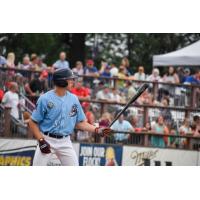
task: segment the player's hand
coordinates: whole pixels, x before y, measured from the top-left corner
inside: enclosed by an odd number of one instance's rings
[[[101,137],[110,136],[113,132],[113,130],[107,127],[106,128],[102,127],[98,127],[96,128],[95,129],[95,133],[101,136]]]
[[[41,138],[39,141],[39,146],[42,153],[46,154],[51,153],[50,146],[50,145],[45,139]]]

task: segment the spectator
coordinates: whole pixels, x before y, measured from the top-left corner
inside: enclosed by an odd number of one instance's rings
[[[186,80],[190,75],[190,73],[191,73],[189,68],[185,68],[187,69],[184,69],[183,77],[182,78],[181,83],[184,83]]]
[[[120,68],[122,66],[125,70],[125,74],[126,76],[130,76],[131,75],[129,71],[130,64],[128,58],[126,57],[124,57],[121,62]]]
[[[39,58],[38,56],[38,63],[37,63],[39,67],[39,68],[41,71],[46,70],[48,69],[47,64],[46,65],[43,61],[43,59],[41,55]]]
[[[132,131],[134,130],[132,126],[128,121],[124,119],[124,115],[122,114],[119,118],[111,127],[114,131],[116,131],[118,132],[114,134],[115,141],[118,143],[118,142],[123,143],[127,143],[128,141],[129,136],[130,138],[130,134],[120,133],[120,131]]]
[[[104,112],[99,120],[99,126],[104,127],[108,127],[110,124],[112,120],[112,117],[110,113],[106,112],[105,113]]]
[[[0,90],[0,102],[1,104],[4,94],[4,92],[1,88]]]
[[[77,61],[75,67],[71,70],[78,75],[83,75],[84,74],[83,65],[81,61]]]
[[[144,72],[144,67],[143,66],[139,66],[138,68],[138,72],[134,74],[134,80],[137,80],[142,81],[146,80],[146,76]],[[143,83],[135,83],[134,86],[137,90],[141,85]]]
[[[170,109],[166,109],[168,106],[169,108],[169,102],[170,102],[168,97],[164,97],[161,102],[161,106],[165,107],[162,109],[160,109],[160,115],[162,115],[164,119],[166,124],[168,125],[172,125],[173,121],[172,119],[172,115]]]
[[[172,66],[171,65],[168,69],[168,72],[164,75],[163,80],[163,82],[168,83],[170,83],[179,84],[180,82],[179,78],[174,67]]]
[[[94,65],[94,61],[92,59],[88,59],[90,60],[87,60],[86,65],[86,67],[84,67],[84,74],[87,75],[92,76],[96,76],[94,77],[98,76],[98,71],[96,67]]]
[[[31,64],[30,69],[36,71],[41,71],[41,70],[38,64],[39,59],[38,58],[37,54],[32,54],[31,57]]]
[[[31,67],[30,59],[28,55],[26,55],[23,57],[23,61],[21,65],[20,63],[19,66],[21,69],[29,70]]]
[[[9,91],[5,93],[4,97],[3,95],[2,104],[6,107],[12,108],[11,109],[11,114],[14,118],[19,119],[19,102],[18,87],[17,83],[13,82],[10,85]]]
[[[97,92],[96,97],[97,100],[103,100],[110,101],[111,97],[110,89],[108,85],[106,84],[105,84],[103,89]]]
[[[101,71],[100,69],[99,73],[101,77],[109,77],[107,78],[111,77],[110,69],[111,69],[109,65],[104,66],[106,67],[101,67]]]
[[[160,74],[160,73],[158,68],[153,68],[152,73],[151,75],[147,77],[147,81],[156,82],[160,82],[161,80],[161,78],[159,74]]]
[[[133,85],[131,81],[127,81],[126,84],[125,92],[127,99],[128,100],[129,100],[136,94],[136,90]]]
[[[0,54],[0,67],[4,67],[6,64],[6,59],[2,56]]]
[[[118,103],[122,103],[122,99],[120,95],[120,93],[116,88],[112,88],[111,91],[111,99],[109,99],[113,102]]]
[[[25,85],[25,89],[27,93],[31,96],[37,96],[46,91],[47,89],[46,83],[45,80],[47,79],[48,75],[47,71],[43,71],[40,75],[38,79],[37,76],[39,75],[35,74],[35,78]]]
[[[80,78],[76,81],[75,86],[71,91],[71,93],[75,94],[79,99],[80,100],[89,100],[90,98],[90,94],[89,89],[84,87],[83,84],[83,82],[81,78]]]
[[[25,84],[25,80],[23,76],[21,75],[23,74],[17,73],[15,77],[16,77],[16,82],[18,85],[19,90],[19,94],[21,94],[25,95],[26,94],[24,86]]]
[[[196,114],[193,118],[193,120],[192,124],[195,128],[194,136],[200,136],[200,117],[197,115]]]
[[[64,68],[70,68],[69,63],[66,59],[66,53],[65,52],[61,52],[59,56],[59,60],[56,61],[53,65],[54,70]]]
[[[6,64],[8,68],[13,69],[15,68],[15,54],[13,52],[9,52],[11,53],[8,53],[7,57],[7,61]],[[15,73],[16,72],[12,70],[11,72],[9,69],[8,74],[8,75],[13,76]]]
[[[117,74],[118,78],[122,79],[126,79],[127,78],[126,73],[126,69],[122,66],[120,66],[119,69],[118,76]],[[125,81],[123,80],[118,80],[117,83],[117,87],[120,87],[118,88],[123,89],[125,85]]]
[[[118,75],[118,71],[119,71],[114,62],[112,63],[111,63],[110,67],[111,67],[110,71],[111,77],[114,77]]]
[[[152,131],[159,134],[169,134],[169,130],[165,124],[164,122],[164,118],[160,115],[157,120],[155,124],[152,127]],[[151,138],[151,142],[152,146],[157,147],[162,147],[164,148],[167,144],[168,146],[168,137],[164,136],[166,137],[152,135]]]
[[[184,82],[184,84],[195,84],[199,85],[200,83],[200,71],[198,68],[195,72],[195,74],[187,77]]]

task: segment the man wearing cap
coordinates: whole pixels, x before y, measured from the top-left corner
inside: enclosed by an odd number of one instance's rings
[[[53,80],[55,88],[40,96],[37,102],[36,108],[33,112],[29,124],[31,130],[32,130],[35,137],[38,141],[38,145],[34,157],[33,165],[47,165],[53,153],[57,156],[61,163],[61,165],[65,165],[78,166],[78,159],[74,149],[73,148],[70,136],[74,131],[75,127],[80,130],[87,131],[92,133],[97,134],[103,137],[113,132],[110,128],[104,128],[96,127],[88,123],[79,101],[77,97],[73,94],[69,92],[72,88],[74,84],[74,79],[77,78],[70,69],[65,68],[57,70],[53,74]]]

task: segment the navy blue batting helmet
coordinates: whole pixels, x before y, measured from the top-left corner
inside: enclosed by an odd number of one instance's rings
[[[73,71],[67,68],[62,68],[64,69],[57,69],[53,74],[53,81],[55,85],[61,87],[66,87],[67,85],[67,81],[65,80],[75,79],[79,77],[77,76],[72,72]]]

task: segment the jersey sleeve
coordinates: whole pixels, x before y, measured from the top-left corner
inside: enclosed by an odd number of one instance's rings
[[[76,123],[78,123],[85,120],[86,118],[85,114],[84,113],[81,105],[77,97],[77,103],[78,107],[77,118]]]
[[[36,106],[36,108],[33,112],[31,118],[32,120],[38,123],[42,121],[44,118],[46,111],[47,111],[46,106],[46,101],[44,97],[42,95],[38,100]]]

